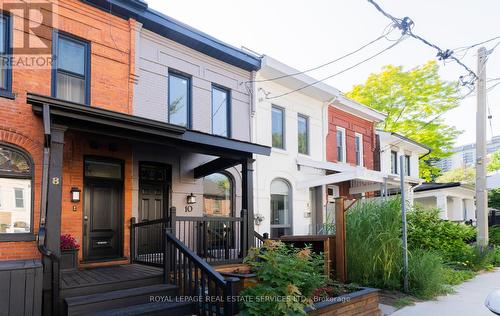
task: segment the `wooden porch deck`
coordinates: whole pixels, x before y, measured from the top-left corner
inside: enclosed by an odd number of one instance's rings
[[[62,298],[78,295],[83,295],[128,288],[158,284],[162,283],[163,273],[161,268],[137,264],[125,264],[120,265],[97,267],[74,271],[66,271],[61,273],[60,293]]]

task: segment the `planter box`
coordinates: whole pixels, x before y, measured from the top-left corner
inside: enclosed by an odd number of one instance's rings
[[[379,303],[379,296],[378,291],[380,290],[369,288],[362,288],[358,291],[337,297],[314,304],[314,308],[306,308],[307,315],[318,316],[375,316],[381,315],[378,307]]]
[[[67,271],[76,270],[78,265],[78,249],[72,249],[70,250],[61,250],[61,254],[60,269],[62,271]]]

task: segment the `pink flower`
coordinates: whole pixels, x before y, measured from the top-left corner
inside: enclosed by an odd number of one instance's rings
[[[60,236],[60,249],[63,250],[71,250],[76,249],[77,251],[80,247],[80,246],[74,237],[69,234],[65,234]]]

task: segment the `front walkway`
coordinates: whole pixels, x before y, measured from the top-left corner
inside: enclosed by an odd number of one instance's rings
[[[456,293],[440,297],[434,301],[429,301],[418,303],[416,305],[403,308],[390,315],[393,316],[441,316],[445,315],[464,316],[468,316],[472,315],[477,316],[490,316],[494,315],[483,305],[488,294],[493,291],[500,288],[500,269],[496,269],[495,271],[483,273],[475,278],[455,287]]]

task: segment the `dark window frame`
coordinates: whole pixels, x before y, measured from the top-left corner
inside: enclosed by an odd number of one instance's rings
[[[411,176],[411,156],[406,154],[404,155],[405,159],[405,175],[407,176]]]
[[[6,50],[4,54],[8,57],[13,55],[13,20],[8,12],[0,11],[0,18],[4,18],[6,21],[6,27],[4,37],[4,46]],[[12,91],[13,73],[12,68],[13,67],[9,65],[6,70],[6,88],[0,88],[0,97],[11,99],[15,99],[15,95]]]
[[[272,104],[271,109],[271,147],[277,149],[286,150],[287,145],[286,142],[286,123],[285,125],[286,119],[285,120],[286,115],[286,111],[285,108],[274,104]],[[282,114],[281,120],[282,124],[281,134],[282,142],[282,147],[280,147],[274,146],[272,139],[273,130],[272,121],[273,109],[279,110]]]
[[[214,90],[217,90],[223,92],[227,94],[226,106],[227,106],[226,120],[227,128],[227,135],[217,135],[223,137],[230,138],[232,137],[231,110],[232,105],[231,98],[231,89],[225,87],[217,84],[212,83],[211,88],[211,130],[213,135],[214,133],[214,122],[213,117],[214,113],[213,94]]]
[[[306,152],[300,152],[299,145],[298,148],[298,152],[303,155],[310,155],[310,121],[309,116],[302,114],[298,113],[297,118],[297,129],[301,118],[305,120],[306,128],[306,138],[305,136],[306,144]],[[297,133],[298,139],[299,137],[299,130]]]
[[[169,69],[168,74],[168,85],[167,108],[167,115],[168,115],[167,119],[168,123],[172,124],[174,123],[170,123],[170,78],[171,76],[187,80],[188,82],[188,98],[187,103],[188,103],[187,107],[186,128],[192,129],[192,76],[182,72],[173,69]]]
[[[29,204],[31,208],[30,221],[30,232],[24,233],[0,233],[0,242],[11,242],[32,241],[36,240],[34,233],[34,193],[35,195],[34,186],[34,180],[35,174],[34,167],[34,163],[31,156],[27,151],[20,147],[8,143],[0,142],[0,147],[2,147],[16,152],[20,154],[29,164],[29,173],[25,174],[14,174],[7,172],[1,172],[0,177],[4,178],[19,179],[25,179],[31,181],[31,195],[30,193],[31,200]]]
[[[59,30],[55,29],[53,32],[52,49],[52,68],[51,91],[52,97],[57,98],[57,74],[60,72],[67,75],[78,78],[82,79],[82,76],[80,74],[76,74],[70,71],[58,69],[58,64],[59,40],[60,38],[85,46],[85,73],[83,78],[84,80],[84,90],[85,99],[84,104],[90,107],[91,95],[91,42],[87,40],[83,39],[71,34],[63,32]]]
[[[393,150],[391,150],[391,172],[394,174],[399,174],[398,167],[398,152]]]

